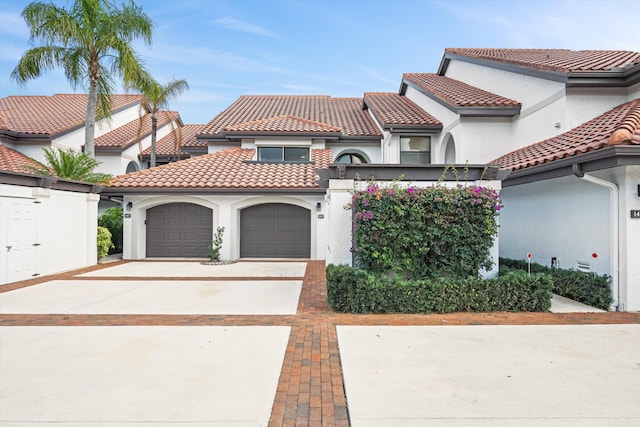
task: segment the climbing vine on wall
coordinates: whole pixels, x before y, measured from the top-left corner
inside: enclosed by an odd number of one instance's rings
[[[480,269],[490,270],[492,264],[490,253],[498,228],[497,219],[502,206],[498,193],[492,189],[475,185],[449,187],[441,183],[425,188],[413,187],[403,188],[396,182],[386,187],[370,182],[366,190],[355,192],[352,197],[353,223],[353,252],[357,266],[376,273],[396,273],[408,278],[459,277],[477,276]]]

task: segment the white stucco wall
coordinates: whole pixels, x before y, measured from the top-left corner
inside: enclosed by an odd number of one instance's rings
[[[96,138],[111,131],[112,130],[125,125],[135,120],[138,120],[140,116],[140,104],[137,103],[112,115],[109,120],[103,119],[96,123],[95,132],[95,136]]]
[[[499,155],[557,135],[578,126],[623,103],[635,98],[640,91],[637,87],[633,88],[565,88],[564,83],[552,81],[460,61],[452,60],[447,69],[446,76],[517,101],[522,103],[521,113],[513,119],[513,132],[509,135],[496,134],[493,140],[500,147],[504,147],[504,150],[497,150]],[[475,129],[467,130],[465,125],[465,133],[473,136]]]
[[[447,67],[446,76],[493,93],[521,102],[524,110],[534,107],[542,102],[547,102],[555,97],[564,95],[564,84],[562,83],[511,72],[462,61],[452,60]]]
[[[640,166],[627,166],[624,170],[624,184],[620,184],[620,220],[621,249],[620,279],[622,286],[621,293],[623,297],[626,292],[626,309],[632,311],[640,311],[640,219],[631,217],[631,210],[640,210],[640,197],[638,185],[640,185]],[[620,168],[617,172],[620,174]]]
[[[500,256],[524,260],[528,251],[532,253],[534,262],[549,266],[552,257],[557,257],[561,268],[576,268],[578,262],[590,264],[591,271],[612,276],[616,267],[612,265],[612,254],[610,192],[607,188],[585,181],[573,176],[504,188],[501,195],[505,205],[501,213]],[[618,269],[619,289],[614,289],[614,296],[619,293],[620,310],[640,311],[640,264],[637,259],[640,249],[640,219],[631,219],[629,211],[640,209],[637,186],[640,182],[640,166],[628,166],[590,174],[614,183],[619,187],[619,260]]]
[[[0,283],[29,279],[36,275],[46,275],[97,264],[96,238],[97,234],[97,211],[99,196],[95,194],[63,191],[3,184],[0,189]],[[6,246],[13,246],[9,251]]]
[[[609,193],[606,189],[584,182],[574,176],[503,188],[501,195],[504,205],[501,211],[500,256],[524,261],[528,252],[532,252],[532,261],[550,267],[551,257],[557,257],[560,268],[576,268],[576,262],[585,262],[591,265],[592,269],[600,274],[609,274],[609,216],[608,201]],[[599,254],[597,259],[592,258],[593,253]]]

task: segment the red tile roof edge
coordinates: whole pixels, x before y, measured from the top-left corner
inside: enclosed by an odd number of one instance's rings
[[[640,144],[640,102],[636,106],[629,111],[618,127],[611,136],[608,141],[608,145],[636,144]]]
[[[640,98],[639,98],[620,105],[566,132],[508,153],[494,160],[490,164],[499,164],[502,168],[514,171],[525,169],[543,164],[608,147],[623,145],[640,145]],[[629,109],[616,124],[610,123],[616,116],[622,113],[624,109]],[[591,139],[583,136],[585,132],[590,135],[593,129],[598,129]],[[611,135],[602,134],[608,130]]]
[[[284,163],[258,163],[252,161],[256,149],[228,148],[228,149],[123,175],[119,175],[112,180],[110,187],[114,189],[136,191],[155,191],[160,189],[233,191],[254,190],[311,190],[320,188],[318,182],[320,178],[317,169],[326,169],[333,160],[332,149],[311,149],[312,162],[288,164]]]

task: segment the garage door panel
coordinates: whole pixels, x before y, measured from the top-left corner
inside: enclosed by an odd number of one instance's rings
[[[291,258],[310,258],[311,226],[310,210],[293,205],[269,203],[247,208],[241,211],[240,257],[268,257]]]
[[[185,231],[183,235],[184,239],[184,240],[191,241],[197,241],[201,238],[200,233],[196,232],[193,232]]]
[[[212,210],[202,206],[188,203],[173,203],[157,206],[147,211],[147,257],[207,257],[207,248],[211,243],[213,232],[212,220],[213,216]]]
[[[171,217],[166,219],[165,225],[171,227],[177,227],[181,226],[183,222],[182,218],[176,217]]]
[[[259,233],[259,240],[272,242],[277,240],[277,232],[274,230],[260,230]]]

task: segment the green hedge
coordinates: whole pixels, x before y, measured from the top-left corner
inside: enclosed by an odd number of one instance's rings
[[[575,270],[570,270],[546,267],[532,262],[531,267],[531,273],[543,273],[551,275],[553,282],[553,292],[557,294],[596,308],[608,310],[613,301],[610,276],[582,272]],[[516,271],[527,271],[527,262],[522,260],[517,260],[502,258],[500,260],[500,274]]]
[[[105,211],[98,219],[98,225],[107,228],[110,232],[113,245],[110,249],[108,253],[121,253],[123,250],[123,209],[119,207],[114,207]]]
[[[328,265],[327,270],[327,288],[329,305],[334,311],[356,313],[447,313],[461,311],[488,312],[495,311],[548,311],[551,305],[552,289],[551,276],[543,274],[529,276],[523,272],[511,272],[494,279],[486,280],[474,277],[467,279],[442,278],[425,280],[403,280],[397,277],[377,276],[362,270],[343,265]]]

